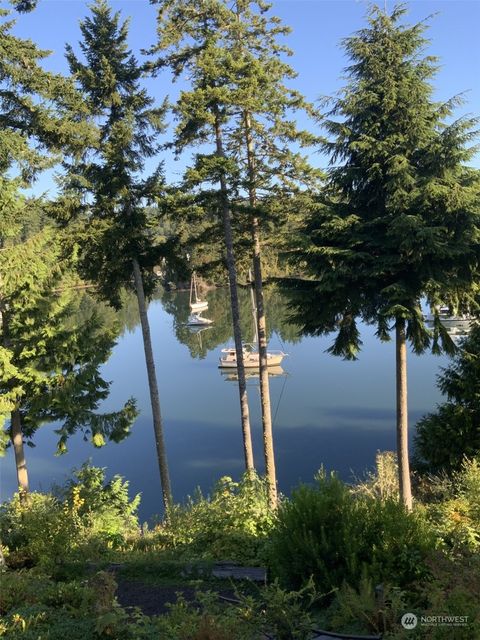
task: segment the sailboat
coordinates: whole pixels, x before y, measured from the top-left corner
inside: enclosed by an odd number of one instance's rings
[[[186,323],[189,326],[207,326],[212,324],[214,320],[202,317],[201,313],[208,308],[208,302],[200,299],[198,293],[196,275],[195,270],[192,275],[190,289],[190,301],[189,303],[191,312]]]
[[[243,343],[242,347],[243,353],[244,367],[247,369],[260,368],[260,356],[258,348],[258,336],[257,313],[254,297],[253,288],[251,286],[251,299],[254,329],[254,340],[250,343]],[[230,347],[223,348],[221,354],[225,354],[219,357],[219,367],[223,369],[232,369],[237,368],[237,359],[235,347]],[[267,367],[279,367],[284,357],[288,355],[281,350],[267,350]]]
[[[190,289],[190,309],[193,315],[194,314],[204,311],[208,308],[208,302],[199,299],[198,293],[196,275],[195,270],[192,274]]]

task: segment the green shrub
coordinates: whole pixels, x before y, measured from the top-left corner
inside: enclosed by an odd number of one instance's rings
[[[57,491],[64,504],[77,513],[90,536],[100,538],[113,546],[117,546],[123,543],[128,535],[137,532],[139,525],[136,513],[140,502],[140,494],[130,500],[128,492],[129,483],[117,474],[110,481],[106,482],[104,468],[97,468],[85,463],[80,469],[74,472],[72,479],[67,482],[65,486]]]
[[[266,537],[271,528],[273,516],[268,506],[267,488],[265,482],[256,476],[252,477],[245,476],[243,480],[238,483],[227,477],[222,478],[215,487],[211,495],[206,498],[199,492],[183,506],[175,505],[171,511],[169,519],[157,528],[156,537],[165,549],[174,549],[179,553],[184,553],[191,557],[231,560],[248,563],[257,563],[261,561],[261,554]]]
[[[217,594],[208,592],[197,592],[195,602],[187,602],[181,596],[171,608],[168,614],[159,618],[156,623],[158,635],[153,637],[164,638],[170,640],[258,640],[264,633],[279,640],[306,640],[311,637],[312,617],[307,608],[318,598],[314,587],[311,583],[299,592],[288,592],[273,584],[257,593],[256,597],[237,594],[238,602],[237,606],[227,605],[218,600]]]
[[[421,512],[407,513],[402,504],[392,499],[382,500],[364,495],[356,495],[333,474],[328,477],[322,473],[317,477],[316,486],[301,486],[292,493],[292,498],[281,503],[269,545],[269,556],[272,573],[290,588],[298,588],[312,576],[318,588],[324,591],[340,587],[344,581],[353,587],[358,587],[361,575],[365,575],[376,583],[384,581],[401,586],[410,584],[425,572],[424,557],[434,544],[433,536],[429,532]]]
[[[396,453],[391,451],[377,451],[376,457],[375,472],[368,472],[365,479],[357,481],[352,490],[357,493],[381,499],[399,499],[398,474],[398,466]]]
[[[389,585],[382,585],[375,588],[370,578],[363,577],[356,590],[345,583],[338,591],[328,613],[329,627],[338,632],[365,634],[382,634],[396,630],[400,627],[401,616],[409,609],[405,592]]]
[[[460,471],[454,473],[449,477],[439,478],[431,477],[429,483],[433,490],[433,500],[427,506],[427,513],[434,531],[446,548],[456,551],[478,552],[480,548],[480,459],[463,461]]]
[[[480,454],[480,324],[477,323],[466,338],[462,342],[457,354],[438,378],[438,386],[447,401],[439,406],[436,412],[429,414],[421,419],[416,426],[414,463],[419,470],[435,473],[442,471],[450,472],[460,469],[464,457],[472,458]]]
[[[459,556],[449,557],[444,553],[437,551],[428,560],[430,571],[430,581],[418,584],[418,593],[422,599],[418,611],[419,615],[430,616],[442,615],[451,616],[465,616],[469,619],[463,627],[440,626],[434,626],[430,628],[424,628],[422,638],[429,640],[471,640],[480,638],[480,558],[479,554],[466,557]]]
[[[311,579],[300,591],[290,591],[282,589],[277,581],[263,588],[256,599],[239,596],[246,615],[251,616],[256,616],[258,620],[258,627],[263,628],[265,632],[271,634],[278,640],[307,640],[311,638],[313,622],[312,607],[318,603],[322,597],[317,591]]]
[[[92,636],[94,625],[90,621],[96,596],[94,590],[84,582],[76,581],[57,583],[51,580],[48,576],[36,574],[30,571],[9,571],[0,576],[0,611],[2,622],[0,626],[0,636],[7,638],[22,638],[22,640],[37,640],[44,637],[50,640],[69,638],[81,640]]]
[[[0,508],[0,534],[3,544],[7,547],[6,560],[8,565],[13,567],[30,566],[38,564],[50,565],[60,558],[65,558],[75,545],[75,540],[79,537],[80,521],[62,505],[56,498],[49,494],[31,493],[26,501],[22,501],[18,493],[13,496],[10,502],[2,504]]]
[[[63,488],[57,488],[56,495],[36,493],[30,493],[27,499],[22,501],[17,493],[10,501],[0,506],[0,538],[6,549],[6,561],[11,568],[38,565],[60,575],[70,563],[83,562],[86,558],[104,556],[106,550],[122,545],[131,534],[138,531],[138,521],[136,515],[140,496],[131,501],[128,497],[128,484],[117,475],[109,482],[105,482],[105,470],[84,465]]]

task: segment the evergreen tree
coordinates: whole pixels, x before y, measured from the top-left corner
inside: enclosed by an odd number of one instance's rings
[[[60,75],[46,72],[40,62],[49,54],[37,48],[33,42],[16,37],[11,33],[15,22],[6,10],[0,9],[0,43],[0,325],[0,384],[2,388],[0,412],[4,421],[5,414],[11,414],[10,428],[1,437],[4,446],[6,434],[14,444],[20,486],[28,490],[28,480],[23,445],[22,409],[25,403],[31,401],[46,373],[45,367],[36,361],[47,337],[51,344],[59,337],[55,323],[49,328],[47,315],[43,320],[43,328],[48,335],[38,337],[38,346],[33,333],[39,303],[45,312],[49,311],[47,289],[40,291],[45,284],[45,269],[42,263],[42,252],[52,239],[52,230],[41,231],[42,208],[36,200],[26,201],[20,190],[30,185],[40,171],[55,165],[62,150],[68,148],[73,154],[80,144],[92,138],[92,130],[78,122],[78,114],[83,110],[83,104],[72,83]],[[30,344],[19,349],[23,339],[22,324],[29,336]],[[36,226],[36,232],[30,239],[25,229]],[[61,352],[62,341],[54,345]],[[34,278],[43,276],[42,285]],[[27,2],[18,9],[27,10]]]
[[[416,425],[415,446],[415,458],[420,469],[435,473],[457,471],[461,468],[464,457],[472,458],[480,454],[480,327],[477,323],[468,336],[463,339],[459,350],[451,362],[438,377],[437,385],[447,401],[438,406],[436,411],[422,418]]]
[[[116,327],[102,327],[95,314],[80,322],[75,317],[78,294],[73,286],[68,267],[61,258],[61,237],[56,229],[47,226],[24,240],[9,235],[0,254],[0,270],[2,274],[0,370],[1,418],[11,415],[6,434],[12,442],[16,461],[18,484],[25,496],[29,488],[24,448],[25,439],[32,444],[37,430],[44,422],[63,421],[58,431],[58,453],[64,453],[68,436],[78,431],[90,436],[94,446],[102,446],[107,439],[118,442],[127,436],[137,414],[134,401],[130,399],[120,411],[102,415],[97,413],[99,403],[108,396],[110,385],[99,375],[99,368],[108,358],[116,336]],[[15,211],[23,218],[22,224],[28,224],[28,211],[37,203],[17,197]]]
[[[233,217],[233,227],[236,238],[236,264],[242,263],[242,254],[248,255],[253,264],[260,363],[260,384],[266,473],[269,480],[271,505],[276,504],[276,483],[267,359],[267,332],[263,295],[261,227],[264,235],[275,224],[276,243],[278,243],[279,219],[272,216],[272,209],[281,210],[301,184],[311,186],[316,176],[300,153],[293,149],[314,142],[313,136],[298,130],[291,118],[297,109],[309,109],[301,95],[285,86],[284,81],[294,77],[294,71],[280,58],[290,51],[276,41],[289,30],[276,18],[267,16],[269,5],[263,2],[245,2],[240,0],[232,4],[217,0],[216,2],[162,3],[159,48],[168,48],[171,54],[167,59],[177,74],[187,65],[197,76],[192,92],[183,92],[178,104],[179,123],[177,143],[183,144],[183,135],[191,142],[194,127],[203,141],[207,130],[209,112],[221,114],[222,126],[223,179]],[[206,165],[206,155],[198,156],[196,170],[189,173],[190,183],[196,185],[207,178],[214,179],[215,175]],[[185,40],[185,47],[179,53],[178,46],[185,38],[193,38],[199,47],[189,50],[189,39]],[[216,208],[209,193],[208,212]],[[218,133],[213,122],[212,132]]]
[[[187,171],[185,186],[193,191],[199,191],[199,201],[210,206],[210,211],[217,214],[222,221],[225,247],[225,260],[228,273],[232,319],[237,365],[245,467],[250,471],[254,469],[254,464],[244,363],[237,284],[237,271],[232,224],[232,185],[228,179],[231,174],[232,164],[226,152],[224,128],[228,125],[231,109],[223,100],[228,91],[229,77],[225,63],[225,53],[217,40],[231,19],[231,12],[224,3],[217,1],[206,3],[201,0],[191,0],[187,2],[165,0],[158,2],[158,44],[152,51],[162,53],[162,57],[150,66],[153,70],[169,65],[176,79],[184,72],[189,73],[190,89],[182,91],[175,108],[178,124],[176,130],[175,145],[178,152],[191,145],[212,145],[212,153],[197,153],[193,168]],[[206,184],[216,185],[210,190],[203,188]]]
[[[431,81],[436,71],[436,58],[423,56],[425,23],[409,26],[401,23],[406,8],[399,6],[389,15],[375,7],[371,8],[368,26],[343,42],[351,63],[347,70],[349,81],[335,102],[326,125],[331,138],[324,146],[331,155],[331,168],[325,196],[310,219],[297,256],[308,276],[296,282],[298,317],[307,333],[315,335],[338,331],[330,353],[354,359],[361,345],[357,322],[358,317],[377,326],[377,337],[389,341],[391,324],[395,328],[396,350],[397,444],[400,492],[405,505],[410,509],[412,504],[408,449],[407,395],[407,341],[418,354],[431,346],[436,354],[443,347],[451,352],[453,344],[438,319],[431,333],[425,326],[420,302],[425,296],[433,308],[441,301],[457,308],[476,310],[474,282],[478,261],[478,236],[479,188],[478,173],[463,166],[473,153],[467,146],[473,135],[474,119],[461,119],[447,124],[457,100],[441,104],[433,102]]]
[[[283,84],[296,76],[293,69],[281,59],[281,55],[291,55],[291,50],[278,43],[278,37],[290,32],[276,17],[266,17],[270,6],[261,0],[257,2],[237,0],[234,7],[235,18],[224,35],[226,49],[232,54],[229,58],[230,90],[227,101],[238,113],[230,127],[228,150],[231,158],[235,160],[235,172],[242,188],[236,209],[249,222],[253,257],[253,265],[260,371],[260,385],[265,464],[270,490],[270,503],[276,505],[276,478],[267,359],[267,333],[262,271],[262,230],[274,220],[272,202],[275,202],[275,208],[288,208],[288,201],[302,186],[314,189],[318,177],[306,160],[295,148],[313,144],[316,139],[311,134],[299,130],[291,118],[297,110],[313,111],[300,94]],[[277,215],[275,228],[278,242],[279,220]],[[246,208],[243,193],[248,195]]]
[[[152,270],[162,254],[160,246],[155,246],[152,240],[152,222],[148,216],[147,203],[159,197],[162,189],[160,171],[146,178],[140,177],[146,160],[158,152],[157,134],[162,131],[164,108],[153,108],[153,101],[141,87],[142,67],[128,48],[128,23],[121,23],[119,13],[113,13],[105,0],[99,0],[91,6],[91,15],[81,23],[83,61],[76,56],[71,46],[67,46],[67,57],[73,76],[84,96],[89,113],[87,120],[96,123],[99,129],[99,144],[95,147],[86,147],[83,156],[70,163],[62,208],[76,220],[77,229],[76,240],[80,247],[79,270],[85,278],[97,284],[100,296],[119,308],[122,288],[133,288],[137,297],[143,338],[163,499],[166,511],[171,503],[171,491],[157,381],[146,304],[146,300],[153,292],[155,277]]]

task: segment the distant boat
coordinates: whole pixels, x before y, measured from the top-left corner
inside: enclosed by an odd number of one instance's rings
[[[202,311],[208,309],[208,301],[203,301],[199,298],[198,293],[196,275],[195,270],[192,274],[190,289],[190,308],[192,315]]]
[[[244,343],[243,348],[243,359],[245,368],[256,368],[258,371],[260,364],[260,356],[256,343]],[[222,349],[221,353],[226,355],[221,356],[219,360],[219,367],[221,368],[230,369],[237,368],[237,359],[235,347],[229,347]],[[267,353],[267,367],[276,367],[280,365],[284,357],[289,355],[280,350],[273,351],[269,350]]]
[[[258,338],[257,315],[253,291],[251,287],[251,301],[253,318],[254,332],[254,341],[250,343],[245,343],[242,345],[244,366],[247,369],[260,368],[260,355],[258,349]],[[219,360],[219,367],[225,369],[232,369],[237,368],[237,357],[235,347],[229,346],[221,350],[222,355]],[[280,350],[269,350],[267,353],[267,367],[278,367],[285,356],[289,355]]]
[[[437,313],[430,313],[424,316],[426,323],[432,324],[434,321],[437,314],[442,325],[449,329],[459,329],[468,332],[474,319],[473,315],[467,314],[455,315],[451,315],[449,307],[445,306],[441,306],[437,308]]]

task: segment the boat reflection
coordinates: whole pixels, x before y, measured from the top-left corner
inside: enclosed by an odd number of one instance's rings
[[[220,367],[221,376],[227,381],[238,381],[238,375],[237,370],[221,369]],[[289,374],[280,366],[273,366],[268,368],[269,377],[279,377],[286,376]],[[245,375],[246,379],[252,379],[259,378],[259,370],[245,369]]]

